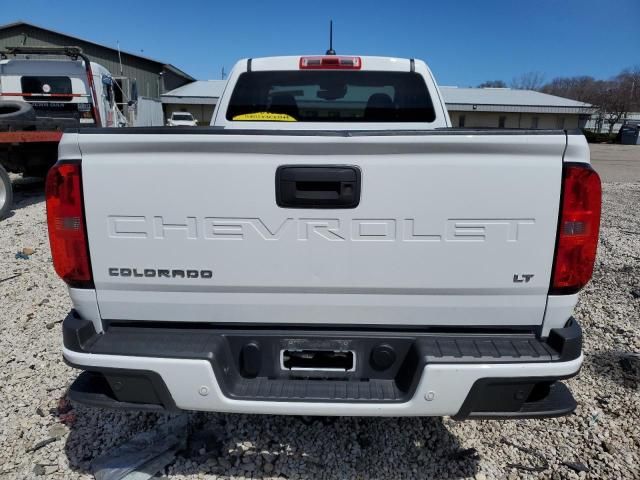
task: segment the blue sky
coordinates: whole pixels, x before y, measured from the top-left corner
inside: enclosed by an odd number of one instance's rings
[[[171,63],[199,79],[217,79],[224,65],[227,73],[238,58],[286,54],[322,53],[327,49],[328,19],[334,19],[334,46],[338,53],[422,58],[429,64],[441,85],[474,86],[486,80],[501,79],[509,83],[512,78],[529,71],[543,72],[547,81],[558,76],[591,75],[597,78],[608,78],[624,68],[640,64],[640,0],[555,0],[513,1],[483,0],[394,1],[304,0],[278,2],[245,0],[237,1],[151,1],[107,2],[64,0],[54,4],[49,0],[4,0],[0,24],[22,20],[115,47],[117,40],[123,49]]]

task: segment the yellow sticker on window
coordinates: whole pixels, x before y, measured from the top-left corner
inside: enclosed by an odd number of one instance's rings
[[[276,113],[268,112],[257,112],[251,113],[238,115],[234,116],[232,120],[235,121],[272,121],[289,122],[293,122],[297,121],[295,118],[287,114]]]

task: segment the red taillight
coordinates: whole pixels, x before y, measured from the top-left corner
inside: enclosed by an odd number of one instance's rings
[[[551,294],[570,294],[578,291],[585,286],[592,276],[596,255],[599,231],[601,208],[601,185],[599,175],[587,164],[566,164],[563,171],[561,209],[559,219],[556,250],[552,277]]]
[[[82,187],[81,166],[79,162],[75,163],[57,163],[48,172],[46,182],[46,198],[48,229],[54,267],[57,273],[68,285],[78,288],[86,288],[94,286],[91,271],[82,197]]]
[[[301,70],[308,69],[331,69],[354,70],[359,70],[362,66],[361,57],[343,56],[336,56],[332,55],[330,56],[320,56],[302,57],[300,58],[299,67]]]

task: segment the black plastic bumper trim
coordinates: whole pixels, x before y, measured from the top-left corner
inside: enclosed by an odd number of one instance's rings
[[[406,402],[412,398],[424,367],[428,364],[521,363],[565,362],[579,357],[581,349],[581,330],[576,321],[569,322],[563,329],[554,329],[547,340],[538,339],[533,332],[493,333],[445,333],[398,331],[300,330],[282,326],[265,329],[204,327],[190,328],[186,325],[181,328],[148,327],[144,322],[107,325],[104,333],[97,334],[91,322],[82,319],[73,311],[63,323],[64,346],[73,351],[94,354],[205,360],[209,362],[224,396],[239,400],[392,403]],[[355,371],[330,372],[312,371],[292,371],[280,368],[279,351],[286,350],[314,350],[353,351],[357,358]],[[91,367],[78,366],[87,370],[102,371]],[[169,394],[158,396],[165,401]],[[132,399],[141,401],[135,394]]]
[[[99,408],[113,408],[140,411],[158,412],[165,411],[179,411],[160,375],[152,371],[129,369],[120,369],[97,367],[95,368],[77,365],[67,362],[71,367],[85,370],[74,381],[68,390],[68,398],[75,402]]]
[[[568,387],[558,380],[570,378],[578,374],[577,372],[571,375],[558,377],[484,378],[477,380],[472,387],[460,410],[453,418],[457,420],[478,419],[519,419],[556,417],[570,414],[576,409],[577,404]]]

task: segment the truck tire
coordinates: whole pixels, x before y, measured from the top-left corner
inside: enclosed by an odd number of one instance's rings
[[[0,219],[1,219],[8,215],[11,209],[13,198],[12,186],[10,178],[8,174],[4,168],[0,164]]]
[[[10,101],[2,100],[4,101],[0,101],[0,121],[17,120],[25,121],[30,120],[36,120],[36,115],[32,105],[27,102],[10,100]]]

